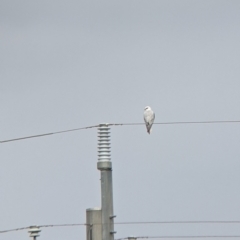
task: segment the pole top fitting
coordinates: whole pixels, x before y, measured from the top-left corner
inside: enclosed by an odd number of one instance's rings
[[[101,161],[111,161],[110,138],[110,128],[107,123],[103,124],[99,124],[98,131],[98,160]]]
[[[98,161],[97,165],[97,169],[102,170],[112,170],[112,162],[110,161]]]
[[[39,236],[39,234],[41,231],[39,227],[37,226],[30,226],[29,229],[28,233],[29,232],[30,233],[30,237],[33,237],[34,239]]]

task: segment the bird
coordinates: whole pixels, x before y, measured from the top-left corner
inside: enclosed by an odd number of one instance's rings
[[[143,114],[145,123],[146,125],[147,131],[150,135],[151,129],[151,128],[153,124],[155,118],[155,114],[151,108],[150,106],[146,106],[144,109],[144,114]]]

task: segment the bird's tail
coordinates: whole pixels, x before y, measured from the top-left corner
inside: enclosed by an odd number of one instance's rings
[[[151,132],[151,128],[147,128],[147,131],[150,135]]]

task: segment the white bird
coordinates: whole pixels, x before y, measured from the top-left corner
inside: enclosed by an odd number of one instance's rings
[[[144,110],[144,116],[143,114],[145,123],[146,125],[147,131],[150,135],[150,131],[153,124],[155,118],[155,114],[152,110],[151,107],[147,106],[146,106]]]

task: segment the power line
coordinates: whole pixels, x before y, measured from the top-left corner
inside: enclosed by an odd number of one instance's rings
[[[89,225],[84,223],[82,224],[55,224],[47,225],[43,225],[37,226],[40,228],[55,227],[70,227],[81,226],[85,226]]]
[[[140,239],[164,239],[162,238],[167,239],[180,239],[197,238],[240,238],[240,235],[211,235],[213,236],[209,235],[205,235],[201,236],[197,235],[198,236],[145,236],[135,237],[133,238]],[[125,240],[129,238],[127,237],[123,238],[115,239],[116,240]]]
[[[51,135],[64,133],[88,129],[95,128],[99,127],[99,125],[92,125],[94,126],[90,126],[72,129],[60,131],[53,132],[42,134],[35,135],[17,138],[0,141],[0,143],[5,143],[15,141],[23,140],[33,138],[42,137]],[[162,122],[154,123],[154,125],[174,125],[193,124],[214,124],[233,123],[240,123],[240,120],[223,120],[218,121],[196,121],[178,122]],[[109,123],[108,126],[128,126],[145,125],[145,123]]]
[[[214,124],[231,123],[240,123],[240,120],[221,120],[217,121],[187,121],[179,122],[181,121],[173,122],[162,122],[154,123],[154,125],[168,125],[185,124]],[[112,124],[107,124],[110,126],[125,126],[130,125],[128,126],[133,125],[145,125],[145,123],[118,123],[114,124],[114,123]]]
[[[1,141],[0,142],[0,143],[4,143],[14,141],[22,140],[32,138],[34,138],[46,136],[57,134],[59,134],[69,132],[83,130],[87,129],[94,128],[98,127],[100,125],[93,125],[95,126],[91,126],[78,128],[67,130],[59,131],[48,133],[36,135],[29,136],[23,137],[12,139]]]
[[[56,227],[70,227],[81,226],[85,226],[88,224],[51,224],[49,225],[40,225],[37,227],[41,228]],[[0,231],[0,233],[4,233],[16,231],[25,230],[30,228],[30,226],[26,227],[17,228],[13,229],[5,230]]]
[[[117,222],[114,224],[119,225],[127,225],[142,224],[146,225],[147,224],[240,224],[240,221],[141,221],[137,221],[135,222]],[[86,226],[89,224],[83,223],[75,223],[73,224],[52,224],[42,225],[38,225],[39,228],[60,227],[71,227],[82,226]],[[4,233],[16,231],[25,230],[30,228],[30,226],[26,227],[24,227],[0,231],[0,233]],[[100,225],[103,223],[95,223],[97,224],[92,224],[95,225]],[[140,237],[138,238],[142,238],[144,237]],[[126,238],[122,238],[120,239],[124,239]]]
[[[23,227],[21,228],[17,228],[13,229],[5,230],[0,231],[0,233],[4,233],[16,231],[22,230],[29,229],[29,227]]]
[[[128,225],[140,224],[240,224],[240,221],[143,221],[137,222],[138,221],[134,222],[118,222],[114,224],[118,224]]]

